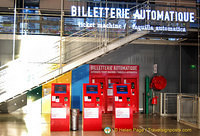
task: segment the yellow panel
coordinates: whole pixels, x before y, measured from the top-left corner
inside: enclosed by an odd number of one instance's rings
[[[51,105],[51,96],[50,98],[51,91],[51,87],[52,83],[70,83],[70,91],[71,89],[71,76],[72,72],[70,72],[72,71],[68,72],[48,82],[42,85],[42,113],[50,113]]]

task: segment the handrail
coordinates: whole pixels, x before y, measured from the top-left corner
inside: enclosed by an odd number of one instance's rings
[[[192,94],[188,95],[184,94],[185,95],[181,94],[179,95],[182,97],[183,97],[196,98],[197,96],[198,95]],[[193,96],[192,97],[192,95],[193,95]]]
[[[75,41],[74,39],[70,40],[69,38],[70,38],[79,33],[90,29],[91,28],[84,28],[84,29],[72,34],[67,37],[65,37],[60,40],[55,43],[57,43],[64,42],[62,41],[68,40],[67,43]],[[96,49],[97,49],[103,45],[104,44],[100,45],[99,45],[93,49],[87,50],[88,51],[84,53],[83,51],[82,53],[77,55],[78,56],[71,57],[67,60],[63,62],[66,63],[72,61],[72,60],[78,58],[76,57],[81,57],[81,56],[90,52]],[[88,31],[90,32],[86,32],[82,34],[81,33],[82,37],[89,35],[88,34],[94,33],[95,29],[96,31],[99,29],[95,28],[92,32]],[[48,74],[42,75],[44,76],[52,73],[56,71],[58,69],[56,69],[52,71],[47,73]],[[78,49],[81,48],[82,45],[76,48],[74,49]],[[133,7],[135,8],[139,6],[142,6],[140,5],[136,6]],[[110,19],[112,18],[107,18]],[[59,58],[60,56],[57,57]],[[58,60],[60,59],[57,59],[57,61]],[[133,31],[135,31],[134,29]],[[64,52],[63,54],[65,54]],[[55,59],[57,58],[53,58]]]
[[[84,28],[84,29],[72,34],[67,37],[65,37],[59,41],[59,43],[64,40],[64,41],[69,39],[69,38],[74,36],[76,34],[84,31],[89,29],[91,28]],[[95,29],[94,28],[92,32],[89,32],[91,31],[83,33],[82,36],[82,37],[86,36],[91,33],[94,33],[95,30],[97,31],[97,28],[95,28]],[[139,5],[137,5],[129,9],[133,9],[138,7],[142,5],[142,4],[146,4],[148,2],[145,2]],[[112,42],[120,37],[121,37],[121,35],[118,37],[113,38],[110,42],[109,40],[108,43],[111,43]],[[110,18],[108,18],[104,21],[108,20],[107,21],[111,19],[113,19],[109,17]],[[66,42],[70,43],[68,42],[72,42],[75,40],[71,41],[71,40]],[[132,30],[131,32],[135,31],[136,30]],[[116,18],[115,20],[117,20]]]

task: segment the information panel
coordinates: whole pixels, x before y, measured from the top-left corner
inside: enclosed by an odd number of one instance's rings
[[[84,118],[99,118],[99,108],[84,108]]]
[[[116,118],[130,118],[130,108],[116,108]]]
[[[65,120],[66,116],[67,112],[66,114],[66,108],[52,108],[51,111],[51,118],[56,119],[64,118]]]

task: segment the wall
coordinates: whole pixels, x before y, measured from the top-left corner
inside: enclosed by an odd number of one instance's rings
[[[152,77],[153,75],[153,64],[156,63],[158,64],[158,73],[159,75],[163,75],[167,80],[167,85],[165,89],[161,91],[164,92],[178,92],[179,90],[179,46],[173,46],[145,45],[134,45],[130,44],[119,49],[92,62],[92,64],[124,64],[135,65],[139,65],[140,69],[139,74],[139,107],[142,108],[143,106],[143,94],[145,91],[145,76],[149,76]]]
[[[40,8],[43,9],[47,9],[60,10],[61,8],[61,2],[62,0],[40,0]],[[71,6],[73,5],[86,6],[86,3],[84,3],[84,0],[79,1],[75,1],[63,0],[63,9],[68,11],[66,12],[68,12],[71,10]]]
[[[72,94],[71,92],[72,100],[71,107],[74,108],[79,108],[81,112],[82,110],[82,93],[83,83],[89,83],[89,65],[83,65],[73,70],[72,71]]]
[[[61,0],[40,0],[40,8],[43,9],[43,8],[46,9],[58,9],[56,10],[60,9],[61,4]]]
[[[14,7],[14,0],[1,0],[0,5],[0,7]]]
[[[183,46],[182,49],[181,54],[182,58],[181,65],[181,79],[182,85],[181,87],[182,93],[192,93],[197,94],[198,92],[198,47],[196,46]],[[192,68],[189,66],[194,65],[196,66],[196,68]]]

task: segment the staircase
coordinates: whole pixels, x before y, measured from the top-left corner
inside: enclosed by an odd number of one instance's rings
[[[10,113],[26,105],[27,103],[27,96],[29,92],[36,91],[39,97],[36,98],[41,98],[41,85],[51,80],[52,79],[91,61],[106,54],[131,42],[149,33],[148,31],[133,31],[126,29],[123,31],[112,31],[106,28],[86,28],[67,37],[62,37],[61,40],[57,41],[52,48],[55,48],[56,52],[51,55],[47,60],[43,59],[39,62],[34,60],[25,60],[21,58],[11,62],[4,66],[0,67],[0,113]],[[109,22],[114,23],[118,22],[118,19],[112,19],[108,18],[108,19],[101,20],[101,23],[105,23]],[[53,69],[49,70],[49,65],[54,65],[57,66]],[[134,9],[138,8],[137,6],[132,8],[132,12],[134,12],[133,8]]]

